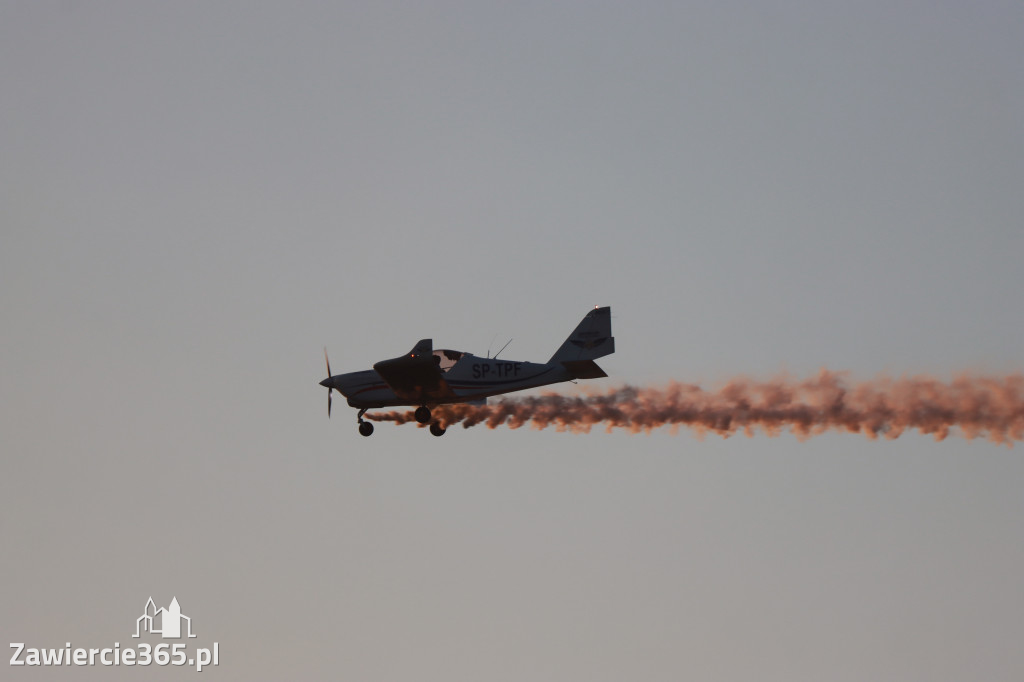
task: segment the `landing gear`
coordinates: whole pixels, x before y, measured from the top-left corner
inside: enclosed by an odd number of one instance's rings
[[[374,431],[374,425],[370,422],[363,420],[363,416],[366,412],[368,408],[361,408],[357,414],[358,428],[360,434],[365,437],[369,437]]]
[[[429,424],[429,430],[432,435],[436,437],[440,437],[446,433],[446,429],[438,421],[431,421],[430,409],[425,406],[419,406],[415,412],[415,417],[418,422],[425,425]],[[373,434],[375,428],[372,422],[364,420],[363,417],[368,408],[363,408],[359,410],[357,417],[359,433],[364,437],[368,437]]]

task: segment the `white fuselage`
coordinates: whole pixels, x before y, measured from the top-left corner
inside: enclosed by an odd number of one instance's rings
[[[412,401],[398,397],[376,370],[359,371],[331,377],[333,387],[345,395],[350,406],[360,408],[376,408],[393,406],[426,404],[431,405],[459,402],[471,402],[495,395],[528,389],[569,380],[573,378],[561,363],[536,363],[486,358],[464,353],[458,361],[443,372],[442,376],[454,395],[443,397],[426,397],[422,400]]]

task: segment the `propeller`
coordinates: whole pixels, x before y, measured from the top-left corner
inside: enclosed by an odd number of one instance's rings
[[[329,382],[330,382],[331,372],[326,347],[324,349],[325,363],[326,363],[328,379],[327,378],[328,396],[328,416],[330,419],[331,411],[332,399],[332,395],[333,389]]]

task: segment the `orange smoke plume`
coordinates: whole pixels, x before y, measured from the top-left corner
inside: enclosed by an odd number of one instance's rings
[[[600,394],[592,392],[574,396],[547,393],[537,396],[504,398],[488,405],[449,404],[432,408],[433,418],[446,428],[460,422],[466,428],[482,424],[492,429],[504,425],[514,429],[528,424],[537,430],[553,426],[558,430],[584,434],[597,424],[610,432],[618,427],[635,434],[669,426],[674,432],[682,425],[701,435],[708,431],[726,437],[741,431],[751,437],[759,430],[773,437],[787,429],[801,439],[832,430],[893,439],[912,428],[941,440],[953,432],[967,438],[984,437],[994,442],[1008,445],[1024,439],[1024,375],[1016,374],[1000,378],[962,375],[947,383],[925,376],[882,378],[851,385],[842,374],[823,370],[816,377],[800,380],[783,377],[763,382],[737,377],[713,392],[691,384],[672,382],[663,387],[621,386]],[[365,415],[368,419],[400,423],[416,422],[410,410]]]

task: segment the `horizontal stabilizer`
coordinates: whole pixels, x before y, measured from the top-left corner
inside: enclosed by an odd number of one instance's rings
[[[592,360],[579,360],[577,361],[563,361],[562,364],[571,375],[576,379],[592,379],[605,377],[609,376]]]

